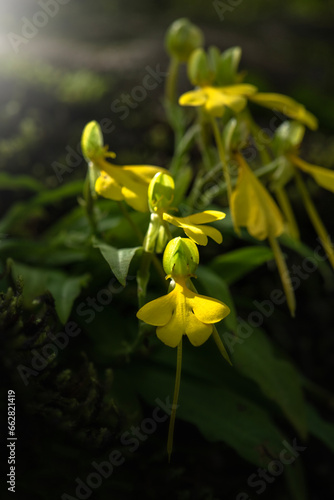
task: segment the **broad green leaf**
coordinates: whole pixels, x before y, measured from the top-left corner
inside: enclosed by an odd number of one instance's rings
[[[224,319],[224,324],[226,328],[236,332],[237,328],[237,320],[235,307],[233,299],[230,293],[229,288],[227,284],[218,274],[214,272],[210,269],[203,266],[199,266],[196,272],[198,278],[205,290],[207,295],[211,297],[222,301],[229,307],[231,311],[229,315]]]
[[[248,273],[265,263],[273,259],[273,253],[267,246],[253,245],[255,246],[246,247],[223,254],[215,258],[209,266],[222,277],[226,282],[229,285],[237,281],[242,278]]]
[[[31,177],[27,175],[17,176],[8,175],[10,174],[3,172],[0,175],[0,190],[6,189],[8,190],[12,190],[25,189],[38,192],[45,189],[42,183]]]
[[[138,250],[139,251],[143,247],[126,248],[122,249],[118,249],[112,246],[98,240],[94,238],[93,245],[94,247],[99,249],[102,255],[105,259],[109,265],[111,270],[120,283],[124,286],[126,285],[126,279],[131,261]]]
[[[274,354],[272,345],[261,330],[254,329],[253,333],[241,344],[235,349],[232,357],[233,365],[243,374],[256,382],[268,398],[276,402],[286,416],[298,432],[301,437],[305,438],[307,434],[306,409],[302,390],[300,377],[297,371],[291,363],[284,359],[278,357]]]
[[[23,279],[23,296],[26,307],[31,307],[34,300],[40,295],[48,291],[51,293],[55,300],[55,307],[58,315],[62,323],[66,322],[70,314],[74,301],[79,295],[82,289],[87,283],[89,278],[88,274],[76,277],[71,277],[62,272],[44,268],[32,267],[16,262],[12,262],[12,270],[13,276],[16,280],[21,275]]]
[[[309,429],[311,434],[312,434],[322,441],[330,450],[334,452],[334,424],[325,420],[321,417],[317,411],[311,404],[307,404],[307,417]]]

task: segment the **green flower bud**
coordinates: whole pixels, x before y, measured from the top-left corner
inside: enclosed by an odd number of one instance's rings
[[[193,24],[186,18],[181,18],[172,23],[166,34],[165,44],[168,54],[181,62],[187,62],[193,50],[194,50],[203,45],[204,39],[202,31],[198,27]]]
[[[153,178],[149,184],[148,193],[148,201],[151,212],[159,212],[160,210],[165,211],[170,206],[173,201],[174,197],[174,182],[173,178],[169,175],[161,172],[158,172]]]
[[[101,152],[104,150],[103,137],[101,129],[99,124],[95,121],[90,121],[85,127],[82,134],[81,142],[81,146],[83,154],[87,162],[92,161],[97,157],[101,156]]]
[[[208,57],[203,49],[199,48],[194,51],[191,56],[188,62],[188,75],[190,82],[194,85],[203,86],[208,85],[213,82],[214,77],[214,73],[209,63]]]
[[[285,121],[276,129],[275,134],[273,140],[273,149],[276,154],[283,154],[288,152],[293,149],[298,148],[302,141],[304,136],[305,130],[305,126],[299,122],[295,121]]]
[[[163,257],[163,267],[167,275],[169,275],[176,280],[179,277],[186,278],[194,275],[199,263],[199,253],[196,245],[191,239],[178,237],[171,240],[166,247]]]
[[[226,50],[220,55],[220,59],[217,65],[217,72],[216,74],[217,84],[222,86],[227,85],[235,84],[237,81],[237,73],[242,53],[241,47],[232,47]]]

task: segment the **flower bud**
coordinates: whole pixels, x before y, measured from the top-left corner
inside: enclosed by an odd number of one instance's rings
[[[168,54],[181,62],[186,62],[194,50],[203,45],[204,39],[202,31],[198,27],[193,24],[186,18],[181,18],[172,23],[167,32],[165,40],[165,44]]]
[[[199,86],[203,86],[208,85],[213,81],[214,77],[214,73],[209,62],[209,60],[205,52],[202,48],[194,50],[188,62],[188,75],[189,79],[193,85]]]
[[[166,247],[163,257],[163,266],[166,273],[176,280],[179,276],[185,278],[194,275],[199,263],[199,253],[196,244],[188,238],[177,237],[171,240]]]
[[[240,47],[236,46],[237,47],[232,47],[226,50],[220,55],[220,59],[217,65],[217,71],[216,76],[218,85],[231,85],[236,83],[238,75],[237,72],[241,57],[242,51]]]
[[[161,172],[158,172],[153,178],[149,184],[148,193],[148,201],[151,212],[155,212],[164,211],[168,209],[173,201],[174,197],[174,182],[173,178],[169,175]]]
[[[298,147],[302,141],[304,136],[305,130],[305,126],[297,121],[285,121],[276,129],[275,134],[273,140],[273,148],[276,154],[283,154],[288,152]]]
[[[83,154],[87,162],[92,161],[96,158],[101,155],[104,146],[103,141],[103,137],[100,126],[96,121],[90,121],[85,127],[82,134],[81,142],[81,146]]]

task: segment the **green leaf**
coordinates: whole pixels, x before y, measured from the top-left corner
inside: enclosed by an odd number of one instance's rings
[[[38,192],[44,189],[43,184],[33,178],[29,176],[24,175],[20,176],[12,176],[4,172],[0,174],[0,189],[8,189],[12,190],[25,189]]]
[[[237,319],[235,305],[228,286],[226,282],[219,276],[210,269],[202,266],[199,266],[196,271],[196,275],[204,288],[206,292],[206,294],[223,302],[229,307],[231,311],[229,315],[224,319],[224,324],[226,328],[236,333],[237,327]]]
[[[87,274],[76,277],[70,277],[62,272],[44,268],[33,267],[12,261],[12,273],[15,280],[21,275],[23,279],[23,295],[25,306],[29,308],[33,306],[33,301],[40,295],[48,291],[51,293],[55,300],[55,307],[58,315],[62,323],[66,323],[71,312],[75,300],[79,295],[82,289],[87,283],[90,276]]]
[[[306,408],[299,374],[292,364],[286,360],[278,357],[274,354],[272,345],[261,330],[254,329],[253,333],[241,344],[236,348],[232,357],[234,366],[243,374],[256,382],[268,398],[275,401],[303,439],[307,436]]]
[[[210,266],[213,270],[219,273],[229,285],[237,281],[253,270],[265,263],[273,259],[273,253],[268,247],[264,246],[254,245],[255,246],[246,247],[223,254],[215,258],[212,262]]]
[[[118,249],[96,239],[94,239],[93,244],[94,248],[98,248],[105,259],[109,265],[111,270],[114,274],[118,281],[124,286],[126,285],[126,279],[131,261],[136,253],[138,251],[142,249],[142,247],[126,248],[122,249]]]
[[[308,424],[310,432],[324,443],[330,450],[334,452],[334,424],[323,419],[316,410],[311,404],[307,404],[307,416]]]

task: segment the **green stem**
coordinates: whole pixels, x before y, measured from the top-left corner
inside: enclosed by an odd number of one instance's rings
[[[220,352],[226,361],[231,365],[232,365],[232,363],[225,347],[218,333],[217,329],[213,324],[213,338]]]
[[[166,79],[165,95],[166,99],[172,104],[176,104],[177,96],[177,81],[180,64],[177,58],[172,57],[169,64],[167,80]]]
[[[177,405],[178,401],[180,385],[181,376],[182,360],[182,338],[177,348],[177,359],[176,374],[173,399],[172,410],[170,418],[168,436],[167,445],[168,461],[170,462],[172,452],[175,421]]]
[[[139,307],[140,308],[145,304],[146,300],[146,295],[147,285],[149,280],[150,274],[150,267],[153,255],[152,253],[147,252],[143,251],[141,261],[140,267],[137,273],[137,291]]]
[[[273,251],[276,262],[285,294],[290,312],[293,317],[295,316],[295,312],[296,304],[295,296],[291,281],[290,276],[288,269],[286,265],[285,259],[278,242],[275,237],[270,235],[268,237],[270,245]]]
[[[326,252],[330,262],[334,270],[334,252],[331,240],[324,225],[308,192],[305,185],[301,175],[296,169],[295,171],[295,175],[297,186],[299,190],[303,200],[306,210],[315,229],[319,237]]]
[[[211,116],[211,122],[219,155],[225,179],[227,186],[227,190],[228,202],[230,206],[230,202],[232,193],[231,179],[228,169],[224,147],[221,137],[220,131],[215,118]]]
[[[94,208],[94,200],[92,196],[91,189],[89,174],[87,174],[84,184],[83,192],[84,202],[86,213],[91,229],[93,235],[97,237],[97,225],[95,217]]]
[[[300,238],[299,229],[292,209],[290,201],[284,188],[283,187],[275,189],[275,192],[278,202],[287,220],[289,227],[291,236],[297,240],[301,239]]]

